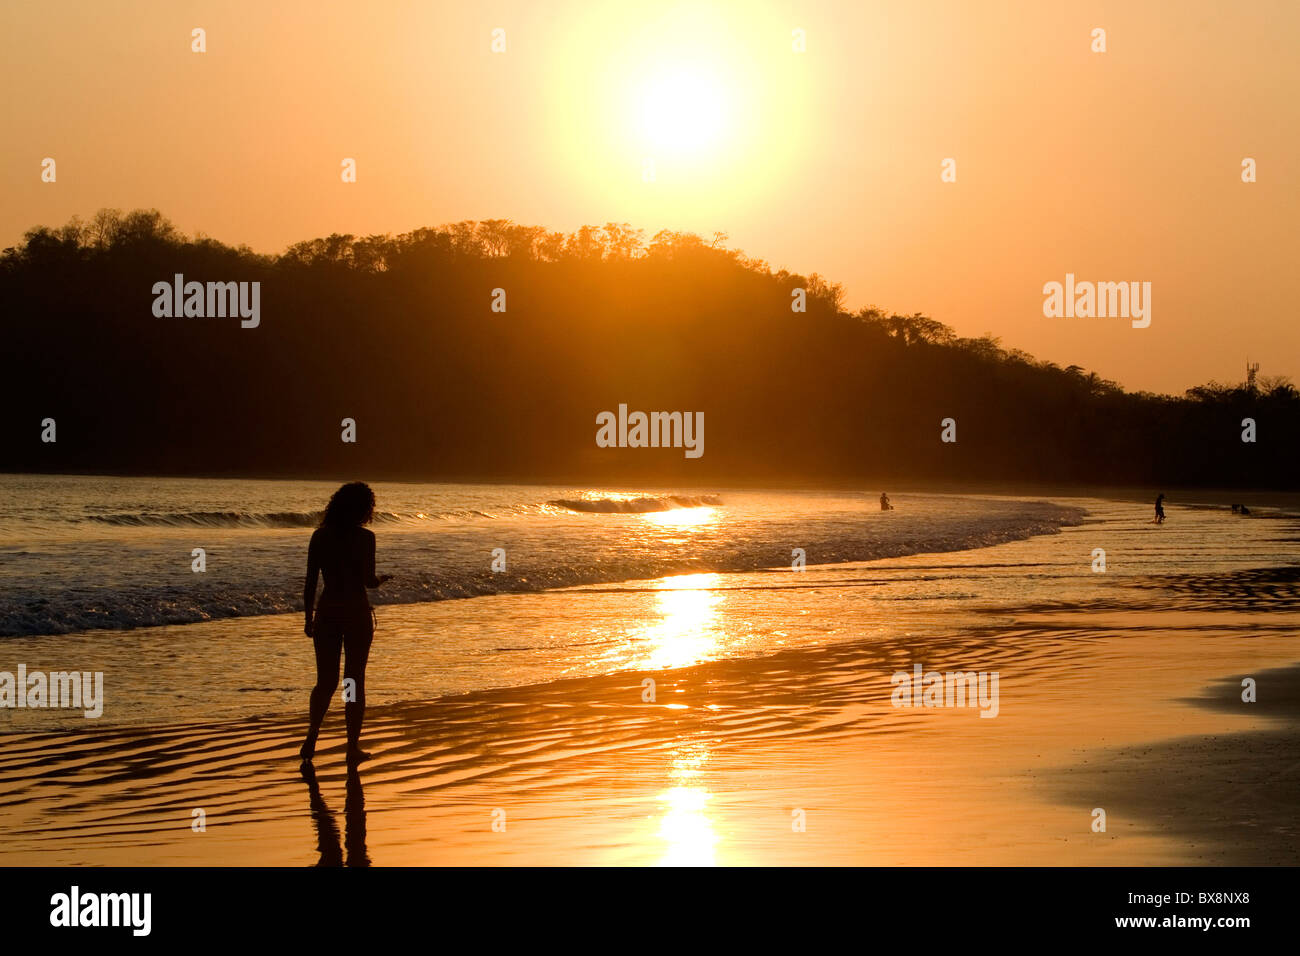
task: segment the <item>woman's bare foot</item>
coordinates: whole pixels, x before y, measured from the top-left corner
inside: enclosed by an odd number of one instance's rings
[[[373,755],[365,751],[354,745],[348,747],[346,758],[347,765],[354,766],[368,759]]]

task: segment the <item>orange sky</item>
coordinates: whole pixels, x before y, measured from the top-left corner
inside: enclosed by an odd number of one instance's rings
[[[730,244],[791,271],[818,272],[845,285],[849,305],[926,312],[968,336],[992,332],[1005,344],[1063,364],[1077,363],[1131,387],[1174,392],[1210,379],[1240,380],[1248,355],[1267,374],[1300,377],[1300,324],[1289,302],[1300,218],[1299,4],[1291,0],[1080,3],[953,0],[644,3],[517,0],[494,2],[222,2],[10,0],[0,7],[1,244],[9,245],[34,224],[57,225],[101,207],[158,207],[183,230],[274,253],[293,241],[333,232],[386,233],[466,219],[502,218],[564,230],[609,221],[731,235]],[[1042,285],[1070,272],[1082,280],[1152,282],[1152,326],[1134,330],[1126,320],[1044,318]],[[698,82],[683,115],[709,104],[708,142],[678,142],[648,130],[642,108],[647,96],[663,104]],[[358,183],[340,182],[342,158],[357,159]],[[207,30],[207,53],[191,53],[191,28]],[[40,182],[42,158],[56,158],[58,182]],[[1241,160],[1258,161],[1258,183],[1241,183]],[[940,162],[957,159],[957,183],[940,182]],[[1107,30],[1107,52],[1090,51],[1092,28]],[[494,27],[505,28],[506,52],[491,52]],[[806,30],[806,53],[791,50],[794,29]],[[644,159],[655,159],[655,182],[643,182]]]

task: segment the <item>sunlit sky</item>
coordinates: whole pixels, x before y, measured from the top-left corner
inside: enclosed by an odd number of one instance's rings
[[[927,313],[966,335],[995,334],[1005,346],[1092,369],[1129,387],[1175,392],[1210,379],[1241,380],[1248,356],[1265,374],[1300,376],[1300,322],[1290,304],[1300,219],[1299,3],[1289,0],[1243,4],[1194,0],[1059,3],[956,0],[673,2],[247,2],[242,1],[5,2],[0,8],[1,245],[13,244],[33,224],[57,225],[101,207],[158,207],[182,229],[270,253],[319,234],[396,232],[465,219],[505,218],[569,232],[585,223],[728,233],[730,245],[779,267],[842,282],[849,306]],[[1152,282],[1152,326],[1134,330],[1126,320],[1044,318],[1042,285],[1070,272],[1082,280]],[[342,158],[356,158],[358,182],[340,182]],[[1258,161],[1258,183],[1241,182],[1242,158]],[[192,28],[207,30],[207,53],[191,53]],[[57,183],[41,183],[41,160],[56,158]],[[956,159],[957,182],[940,181],[941,161]],[[1106,29],[1107,52],[1091,52],[1093,28]],[[491,51],[493,28],[505,30],[505,53]],[[795,29],[806,32],[806,51],[792,49]]]

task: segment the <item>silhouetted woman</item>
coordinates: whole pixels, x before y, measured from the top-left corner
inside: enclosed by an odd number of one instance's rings
[[[305,633],[314,640],[317,676],[310,700],[310,727],[300,752],[304,763],[313,759],[317,737],[331,698],[338,686],[340,654],[345,653],[344,679],[353,681],[354,695],[345,695],[348,764],[355,764],[369,756],[359,746],[365,703],[365,670],[374,630],[373,614],[366,590],[391,579],[391,575],[375,576],[375,534],[363,526],[373,519],[375,496],[369,486],[359,481],[342,485],[329,500],[322,521],[310,540],[304,595]],[[318,604],[315,599],[318,578],[323,573],[325,586]]]

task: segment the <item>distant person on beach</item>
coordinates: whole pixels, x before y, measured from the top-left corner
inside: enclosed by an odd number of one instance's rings
[[[880,509],[883,511],[894,510],[892,505],[886,493],[882,492],[880,496]]]
[[[1160,492],[1155,502],[1155,514],[1154,523],[1164,523],[1166,516],[1163,506],[1163,502],[1166,496]]]
[[[342,485],[329,500],[321,523],[310,539],[304,595],[305,633],[314,640],[317,679],[310,698],[310,726],[300,752],[304,764],[313,760],[317,737],[331,698],[338,686],[340,655],[345,654],[344,672],[345,686],[352,692],[345,695],[348,765],[354,765],[370,756],[359,748],[365,703],[365,671],[374,630],[374,616],[366,591],[391,579],[391,575],[375,576],[375,535],[365,527],[373,518],[376,496],[366,483],[354,482]],[[324,587],[319,603],[315,602],[318,577],[323,574]]]

